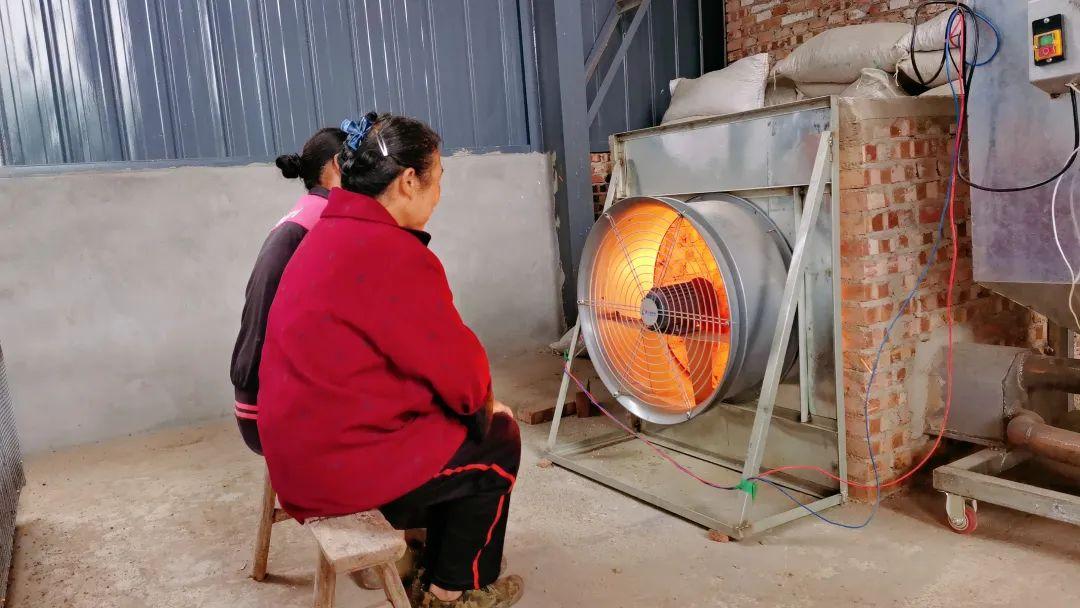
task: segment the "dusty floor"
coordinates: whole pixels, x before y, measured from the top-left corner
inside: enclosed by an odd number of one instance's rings
[[[564,470],[534,467],[547,426],[527,428],[525,463],[511,514],[508,551],[510,569],[527,577],[523,608],[592,606],[679,607],[883,606],[918,607],[1003,606],[1080,607],[1080,529],[983,504],[978,532],[972,536],[955,535],[941,524],[943,500],[924,486],[887,501],[874,523],[865,531],[842,531],[807,517],[749,541],[722,544],[709,541],[702,529],[608,490]],[[248,578],[263,464],[242,446],[231,421],[171,431],[31,458],[20,509],[9,605],[15,608],[90,607],[225,607],[310,606],[314,550],[310,537],[292,521],[275,526],[270,563],[271,577],[261,585]],[[495,385],[505,401],[518,404],[551,399],[557,380],[557,361],[532,359],[499,366]],[[371,606],[380,602],[378,593],[361,591],[345,578],[339,584],[338,606]],[[859,521],[867,507],[851,504],[828,512],[839,520]]]

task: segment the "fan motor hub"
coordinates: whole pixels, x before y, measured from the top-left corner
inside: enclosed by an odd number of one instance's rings
[[[640,308],[643,324],[650,330],[665,334],[682,336],[701,329],[699,320],[716,314],[716,293],[711,283],[706,279],[698,277],[689,281],[650,289],[643,299]]]

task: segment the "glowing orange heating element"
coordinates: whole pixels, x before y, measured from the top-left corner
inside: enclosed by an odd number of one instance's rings
[[[704,238],[691,223],[670,207],[659,204],[639,204],[630,212],[607,217],[607,231],[598,247],[588,301],[596,320],[596,333],[606,365],[637,398],[668,413],[685,413],[708,399],[720,385],[726,372],[730,345],[730,309],[723,276]]]

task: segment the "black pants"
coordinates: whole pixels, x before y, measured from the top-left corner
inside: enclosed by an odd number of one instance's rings
[[[423,485],[380,509],[389,522],[397,529],[427,528],[427,546],[424,554],[425,584],[434,584],[448,591],[461,591],[480,588],[492,583],[499,577],[511,493],[520,463],[521,442],[516,420],[505,414],[496,414],[484,442],[478,443],[467,439],[439,474]]]
[[[236,420],[242,437],[247,446],[258,455],[262,455],[262,448],[256,420],[237,416]]]

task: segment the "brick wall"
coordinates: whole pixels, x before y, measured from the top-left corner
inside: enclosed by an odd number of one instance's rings
[[[729,61],[766,51],[776,60],[784,57],[800,43],[827,29],[844,25],[883,21],[906,21],[910,19],[919,0],[726,0],[727,52]],[[933,10],[926,9],[920,16],[930,16],[944,7]]]
[[[928,262],[945,198],[955,124],[950,100],[841,100],[840,165],[842,325],[849,476],[862,484],[874,481],[865,443],[865,420],[862,409],[874,356],[887,326],[916,281],[922,266]],[[944,344],[945,300],[952,243],[947,233],[909,313],[896,325],[881,360],[868,407],[873,446],[884,482],[905,473],[929,446],[924,423],[926,397],[913,387],[916,375],[925,376],[927,370],[916,367]],[[954,300],[957,338],[985,343],[1046,348],[1046,321],[973,283],[972,270],[969,192],[960,187],[956,202],[960,254]],[[852,497],[866,499],[869,493],[852,490]]]
[[[594,215],[598,218],[606,199],[608,182],[612,172],[612,164],[610,152],[602,152],[600,153],[592,153],[590,159],[592,179],[593,202],[594,208]]]

